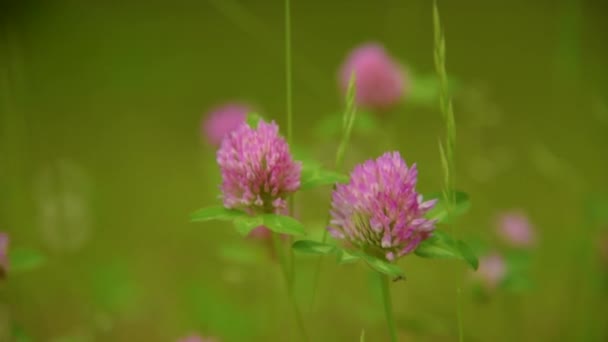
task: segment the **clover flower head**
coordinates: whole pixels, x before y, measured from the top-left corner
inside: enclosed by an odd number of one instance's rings
[[[424,201],[422,196],[416,192],[417,170],[415,165],[408,167],[398,152],[389,152],[374,160],[369,160],[355,167],[351,174],[349,183],[337,185],[332,195],[331,221],[328,229],[333,237],[344,240],[352,246],[374,254],[381,255],[391,262],[415,250],[420,243],[429,237],[435,228],[435,220],[426,219],[425,214],[434,207],[436,200]]]
[[[274,122],[268,123],[261,120],[256,128],[252,128],[247,123],[243,123],[226,137],[217,153],[217,161],[219,165],[222,177],[221,188],[224,207],[244,210],[251,214],[264,213],[273,213],[280,214],[285,213],[287,206],[286,197],[300,188],[301,163],[294,161],[290,153],[288,144],[279,134],[278,127]]]

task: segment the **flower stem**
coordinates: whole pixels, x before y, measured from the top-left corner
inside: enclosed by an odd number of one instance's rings
[[[380,281],[382,294],[385,313],[387,323],[391,339],[391,342],[396,342],[397,340],[396,330],[392,311],[391,298],[390,292],[389,281],[388,277],[382,273],[376,272],[377,276],[378,276]]]
[[[323,258],[321,255],[317,260],[317,261],[313,275],[313,281],[312,296],[310,304],[310,308],[312,312],[312,310],[315,302],[318,285],[319,276],[321,269]],[[326,243],[328,235],[328,233],[327,229],[324,229],[322,239],[322,243]],[[326,225],[329,225],[329,219],[330,221],[329,215],[326,221]]]
[[[293,142],[293,118],[292,95],[292,73],[291,40],[291,17],[290,0],[285,0],[285,57],[286,107],[287,131],[287,141],[289,146],[291,147]],[[295,259],[293,251],[290,247],[288,251],[288,259],[289,265],[287,271],[287,285],[291,292],[295,281]],[[289,209],[289,213],[291,216],[295,216],[294,210],[295,206],[295,193],[288,199]],[[288,240],[290,246],[291,246],[292,241],[290,236]]]
[[[300,312],[290,279],[289,272],[287,268],[287,261],[285,260],[285,256],[282,250],[282,245],[280,239],[280,234],[272,232],[272,237],[274,248],[279,260],[280,264],[281,271],[283,275],[290,303],[292,307],[298,328],[301,336],[304,341],[309,341],[308,337],[303,321],[301,312]]]

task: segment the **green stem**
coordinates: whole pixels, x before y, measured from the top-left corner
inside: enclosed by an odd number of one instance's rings
[[[292,96],[292,79],[291,34],[291,19],[290,0],[285,0],[285,69],[286,81],[286,106],[287,128],[287,141],[290,147],[292,146],[293,140],[293,119]],[[291,292],[293,289],[293,285],[295,281],[295,259],[293,251],[290,247],[288,253],[289,264],[287,284]],[[289,212],[291,216],[295,216],[294,208],[295,206],[295,194],[289,198]],[[289,237],[289,245],[291,245],[291,237]]]
[[[397,337],[395,325],[392,310],[390,290],[388,277],[382,273],[376,272],[377,276],[378,276],[380,281],[384,307],[386,319],[391,339],[392,342],[397,342]]]
[[[288,248],[288,260],[289,264],[288,271],[288,288],[293,289],[295,282],[296,275],[295,268],[295,257],[294,252],[292,248]],[[295,217],[294,207],[295,203],[295,193],[289,199],[289,212],[292,217]],[[293,237],[288,235],[288,246],[291,246],[293,242]]]
[[[295,319],[302,338],[306,341],[309,341],[308,337],[303,321],[302,315],[297,303],[293,289],[290,283],[290,278],[286,263],[285,256],[282,250],[282,245],[280,239],[280,234],[272,232],[272,238],[275,251],[280,263],[281,271],[283,275],[290,303],[294,312]]]
[[[323,258],[321,255],[317,260],[317,261],[313,275],[313,283],[312,296],[310,306],[310,310],[312,311],[315,302],[319,276],[321,269]],[[322,239],[322,243],[326,243],[328,235],[328,233],[327,229],[324,229]],[[327,224],[328,225],[329,223],[329,217],[328,215]]]
[[[288,144],[291,145],[293,138],[293,124],[292,101],[292,82],[291,49],[291,23],[290,4],[290,0],[285,0],[285,51],[286,85],[286,104],[287,126],[287,136]]]

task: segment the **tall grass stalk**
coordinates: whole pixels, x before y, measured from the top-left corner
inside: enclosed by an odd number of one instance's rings
[[[342,168],[347,146],[349,142],[356,117],[357,108],[355,103],[356,95],[356,74],[352,72],[349,82],[346,95],[346,105],[343,117],[342,137],[336,152],[334,167],[336,171],[340,171]],[[312,310],[315,302],[318,283],[323,257],[321,255],[318,259],[313,276],[313,285],[312,296],[310,305]],[[323,244],[327,241],[328,233],[327,229],[324,229],[322,239]],[[331,218],[330,214],[328,213],[325,223],[328,227]],[[335,184],[333,188],[335,190]]]
[[[444,175],[444,187],[443,194],[447,205],[448,217],[450,216],[455,204],[455,195],[454,154],[456,138],[456,131],[453,107],[449,90],[448,77],[446,69],[446,60],[445,37],[442,31],[439,12],[436,0],[434,0],[433,5],[434,48],[434,63],[440,86],[439,107],[446,126],[446,134],[444,144],[440,140],[439,147],[442,167]],[[460,287],[457,290],[457,319],[459,342],[463,342],[463,327],[460,297]]]
[[[434,38],[434,63],[440,86],[439,106],[441,113],[446,125],[446,133],[445,142],[439,144],[443,171],[444,173],[444,196],[448,206],[448,214],[455,203],[454,192],[454,155],[456,136],[455,122],[452,103],[449,91],[448,78],[446,68],[445,38],[441,29],[440,17],[436,1],[434,1],[433,10]]]
[[[293,121],[292,98],[292,67],[291,44],[291,9],[290,0],[285,0],[285,55],[286,99],[287,130],[287,137],[288,143],[291,147],[293,140]]]

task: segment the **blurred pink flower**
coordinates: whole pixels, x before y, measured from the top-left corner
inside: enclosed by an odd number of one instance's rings
[[[493,253],[480,258],[478,270],[474,274],[475,278],[481,281],[487,288],[494,289],[501,283],[504,278],[506,274],[506,265],[504,260],[502,256],[496,253]]]
[[[0,278],[4,278],[4,277],[8,271],[9,265],[8,253],[9,243],[9,238],[8,234],[0,232]]]
[[[354,71],[356,82],[356,103],[361,107],[372,110],[385,110],[397,104],[403,97],[409,85],[401,66],[391,58],[380,44],[372,43],[366,43],[358,47],[351,52],[342,66],[339,73],[339,84],[344,95],[347,90],[351,75]]]
[[[245,105],[236,103],[229,103],[213,108],[205,117],[203,123],[203,132],[205,137],[210,144],[219,148],[224,137],[229,133],[239,127],[241,123],[245,122],[247,115],[250,111],[249,107]]]
[[[198,335],[194,334],[177,340],[177,342],[218,342],[218,340],[214,338],[210,337],[206,337],[204,338]]]
[[[533,228],[526,215],[523,212],[515,211],[504,213],[498,217],[498,235],[506,242],[515,247],[530,247],[534,245],[536,239]]]

